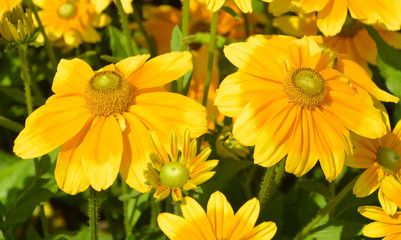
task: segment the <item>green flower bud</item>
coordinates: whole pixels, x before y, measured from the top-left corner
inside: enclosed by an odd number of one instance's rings
[[[171,188],[171,189],[176,188],[182,188],[187,181],[188,181],[190,177],[190,173],[187,167],[186,167],[178,162],[170,162],[165,165],[161,168],[160,175],[160,180],[162,184],[167,186]]]
[[[230,126],[224,126],[220,134],[217,139],[215,144],[216,146],[216,150],[218,155],[224,158],[231,158],[235,160],[242,160],[246,159],[246,157],[250,152],[249,148],[241,144],[237,141],[235,140],[233,135],[232,132],[232,125]]]

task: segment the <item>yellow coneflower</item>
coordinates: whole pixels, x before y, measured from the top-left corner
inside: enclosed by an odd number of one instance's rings
[[[396,240],[401,238],[401,212],[399,211],[392,216],[390,216],[382,209],[378,207],[374,206],[363,206],[358,208],[358,212],[365,217],[376,221],[365,226],[362,230],[363,235],[372,238],[377,238],[384,237],[383,240]]]
[[[156,190],[154,196],[156,198],[161,200],[167,198],[171,193],[173,201],[181,201],[183,197],[182,190],[188,191],[197,189],[197,186],[210,179],[216,173],[212,169],[217,166],[219,160],[207,160],[211,152],[209,147],[206,148],[197,156],[197,143],[196,139],[190,140],[190,134],[188,129],[184,134],[184,139],[182,145],[182,149],[178,148],[177,134],[175,132],[171,132],[170,147],[166,150],[155,133],[151,131],[151,138],[156,151],[151,154],[151,163],[148,164],[148,167],[145,171],[145,177],[151,186]]]
[[[223,239],[230,240],[240,239],[247,240],[271,240],[277,231],[276,223],[272,222],[263,222],[256,226],[255,225],[259,215],[260,207],[259,201],[254,198],[246,202],[235,214],[230,204],[222,193],[218,191],[211,195],[207,205],[207,212],[192,198],[186,196],[181,206],[183,217],[168,213],[161,213],[158,217],[158,224],[162,231],[172,240],[185,240],[189,239],[204,240],[219,240]]]
[[[148,131],[153,128],[163,139],[169,137],[171,129],[182,133],[186,128],[190,129],[193,138],[207,132],[206,113],[205,108],[190,98],[177,94],[165,92],[159,87],[183,75],[192,68],[191,54],[187,52],[171,52],[146,61],[151,55],[140,55],[127,58],[115,64],[110,64],[95,72],[86,62],[79,59],[61,60],[58,66],[52,89],[55,94],[48,99],[45,105],[37,109],[27,118],[25,127],[15,140],[14,151],[17,155],[25,159],[38,157],[47,153],[62,145],[58,157],[55,172],[55,176],[58,186],[67,193],[74,194],[84,191],[89,185],[98,191],[106,189],[113,183],[119,172],[129,186],[141,192],[149,191],[149,185],[145,184],[144,170],[150,160],[149,155],[153,150]]]

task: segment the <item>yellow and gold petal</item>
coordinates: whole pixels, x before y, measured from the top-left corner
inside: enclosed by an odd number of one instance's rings
[[[183,199],[182,192],[180,188],[173,188],[171,191],[173,201],[178,202],[176,201],[181,201]]]
[[[302,9],[306,12],[308,12],[321,11],[331,0],[321,0],[317,1],[313,0],[303,0],[301,4],[300,5]]]
[[[228,239],[233,238],[237,239],[241,239],[248,233],[252,230],[257,220],[259,215],[260,207],[259,201],[255,198],[253,198],[245,203],[237,212],[234,216],[233,220],[231,222],[230,227],[228,231],[229,237],[228,235]]]
[[[101,40],[101,36],[100,35],[94,27],[90,26],[88,26],[80,35],[80,36],[84,42],[93,43],[99,42]]]
[[[124,12],[128,14],[133,13],[133,9],[132,4],[131,4],[133,0],[121,0],[121,2]]]
[[[254,75],[260,78],[264,79],[268,79],[279,82],[283,81],[285,77],[284,68],[283,64],[277,60],[276,56],[280,54],[281,51],[268,44],[262,46],[258,46],[253,44],[243,43],[234,43],[224,47],[224,52],[229,61],[241,70],[251,75]]]
[[[13,150],[16,155],[26,159],[38,157],[43,155],[53,150],[67,141],[77,134],[90,119],[91,115],[85,106],[84,100],[80,97],[74,96],[70,96],[66,97],[52,98],[47,103],[33,112],[26,120],[26,127],[23,129],[15,140]]]
[[[162,200],[166,198],[170,195],[170,188],[168,186],[162,185],[164,186],[159,186],[156,190],[153,196],[157,199]]]
[[[219,161],[220,160],[209,160],[200,164],[190,168],[190,173],[191,175],[195,175],[199,174],[203,172],[207,172],[211,170],[217,166]]]
[[[293,41],[288,47],[290,56],[289,57],[290,63],[290,67],[296,67],[294,68],[303,67],[307,67],[312,69],[316,69],[315,68],[321,56],[321,49],[316,41],[311,37],[303,37],[302,39],[298,39]]]
[[[128,77],[128,81],[132,83],[137,89],[150,88],[161,86],[170,82],[177,79],[182,76],[187,72],[192,69],[192,56],[190,52],[173,52],[160,55],[146,62],[143,66]]]
[[[267,240],[268,240],[272,239],[277,231],[277,227],[275,223],[270,221],[268,222],[263,222],[255,227],[255,228],[244,236],[244,239]]]
[[[327,96],[328,104],[322,105],[325,109],[334,114],[340,119],[347,128],[359,135],[370,138],[381,138],[386,132],[386,126],[382,119],[380,114],[373,106],[369,106],[364,100],[357,95],[343,91],[346,87],[347,84],[341,81],[334,80],[326,82],[330,93],[328,97]],[[354,116],[360,116],[357,118]]]
[[[203,183],[213,177],[215,173],[214,171],[207,171],[209,172],[205,172],[192,176],[191,175],[191,180],[190,180],[193,184],[198,185],[202,184]]]
[[[170,162],[170,158],[167,153],[164,147],[164,146],[158,137],[155,131],[151,130],[150,131],[150,137],[153,144],[155,148],[155,154],[158,154],[157,159],[162,161],[162,165],[166,164]],[[176,159],[172,159],[173,161]],[[156,161],[159,162],[161,161]]]
[[[368,149],[362,148],[354,148],[354,153],[352,157],[348,157],[345,162],[346,165],[353,168],[368,168],[372,166],[376,161],[377,163],[376,156],[377,152],[373,152]]]
[[[196,156],[190,157],[189,156],[187,162],[184,164],[188,167],[192,168],[199,165],[200,164],[206,161],[209,156],[210,155],[212,151],[210,147],[206,147],[206,148],[202,150],[203,151]],[[191,154],[196,154],[196,151],[191,151]],[[187,153],[186,155],[188,155]]]
[[[224,79],[217,90],[217,95],[215,99],[214,104],[218,107],[219,111],[227,116],[232,117],[237,117],[248,102],[252,100],[255,96],[260,94],[264,94],[270,91],[278,91],[282,90],[282,85],[274,82],[266,81],[262,79],[248,74],[240,70],[239,71],[228,76]]]
[[[58,94],[81,94],[85,92],[85,87],[87,83],[91,78],[94,74],[94,72],[88,63],[78,58],[75,58],[71,60],[64,59],[60,60],[60,61],[57,67],[57,71],[54,78],[53,82],[52,91]]]
[[[378,189],[380,185],[378,172],[380,167],[376,164],[370,167],[360,175],[355,184],[353,189],[353,193],[358,197],[365,197],[371,194]]]
[[[369,237],[374,238],[378,238],[397,233],[401,233],[401,229],[400,224],[391,224],[379,222],[372,222],[364,227],[362,230],[363,235]]]
[[[115,64],[115,67],[122,73],[125,78],[129,78],[131,75],[133,73],[142,67],[143,65],[150,56],[149,54],[145,54],[141,55],[138,55],[131,57],[126,58],[122,60]]]
[[[216,12],[217,11],[224,5],[225,1],[226,0],[206,0],[206,5],[207,9],[213,12]]]
[[[174,240],[188,240],[188,237],[199,240],[209,240],[209,238],[204,237],[200,231],[193,226],[193,225],[183,218],[169,213],[160,213],[157,219],[160,229],[167,235],[169,239]]]
[[[153,147],[150,138],[148,128],[134,115],[130,113],[124,113],[123,115],[126,121],[126,129],[123,133],[123,146],[124,146],[121,164],[120,169],[120,173],[123,178],[129,186],[135,189],[140,192],[147,192],[151,189],[149,185],[145,184],[146,180],[144,173],[144,169],[147,169],[147,165],[150,161],[149,153],[153,152]]]
[[[188,182],[184,184],[183,189],[186,191],[192,190],[196,190],[197,189],[197,185],[191,182],[193,181],[189,180],[188,181]]]
[[[395,178],[390,176],[387,176],[383,178],[381,182],[381,188],[384,194],[396,204],[400,207],[401,207],[401,185]]]
[[[185,132],[186,129],[190,129],[192,139],[198,137],[206,132],[207,130],[206,109],[196,101],[182,95],[168,92],[153,92],[142,94],[136,97],[136,104],[153,112],[156,113],[153,117],[159,117],[160,121],[164,121],[164,124],[168,123],[178,129],[181,134]],[[168,138],[170,135],[171,128],[167,134]]]
[[[189,197],[185,197],[185,199],[182,203],[181,206],[183,217],[189,222],[203,235],[205,239],[213,239],[214,237],[214,232],[210,221],[204,210],[193,198]]]
[[[90,0],[91,4],[94,6],[95,10],[97,13],[101,13],[102,11],[106,9],[111,2],[111,0]]]
[[[229,229],[234,218],[234,213],[232,208],[230,204],[222,192],[216,191],[211,195],[207,205],[207,215],[211,223],[214,232],[217,239],[228,239]]]
[[[122,134],[117,120],[112,116],[101,116],[94,119],[90,128],[82,143],[85,150],[82,156],[82,164],[87,176],[87,178],[93,188],[97,191],[105,190],[112,185],[118,174],[122,157],[123,147],[123,143]]]
[[[397,204],[392,201],[383,193],[382,188],[379,188],[378,194],[378,198],[381,205],[384,211],[389,215],[394,215],[397,211]]]
[[[302,37],[306,35],[308,36],[317,34],[318,30],[316,23],[316,17],[315,13],[310,13],[308,14],[299,14],[298,16],[288,15],[284,15],[273,19],[273,26],[274,26],[280,29],[283,33],[298,37]]]
[[[401,212],[397,212],[395,215],[391,216],[386,213],[385,212],[381,207],[373,206],[362,206],[358,208],[358,212],[365,217],[375,221],[392,224],[401,224]]]
[[[252,1],[250,0],[234,0],[234,1],[240,10],[244,13],[249,13],[253,11],[252,5]]]
[[[347,0],[330,0],[326,6],[322,10],[318,12],[317,24],[320,30],[326,36],[332,36],[340,32],[343,25],[346,19],[347,15]]]
[[[86,177],[86,173],[83,168],[82,163],[82,158],[83,148],[82,141],[86,134],[90,125],[89,120],[88,122],[77,135],[65,143],[61,148],[59,152],[54,173],[57,184],[60,189],[69,194],[74,195],[81,192],[86,190],[89,186],[89,182]]]

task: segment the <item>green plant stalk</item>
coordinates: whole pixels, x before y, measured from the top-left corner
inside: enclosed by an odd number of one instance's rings
[[[150,226],[153,227],[157,227],[157,218],[159,214],[161,209],[160,208],[161,202],[156,200],[154,197],[150,197],[151,215]]]
[[[128,200],[124,200],[123,203],[123,208],[124,222],[124,226],[126,237],[127,239],[131,234],[130,219],[128,211]],[[124,180],[122,179],[121,178],[122,189],[123,195],[129,194],[128,193],[128,187]]]
[[[28,114],[29,115],[32,113],[33,109],[32,100],[31,87],[30,85],[31,79],[27,64],[26,51],[26,49],[24,48],[18,48],[19,60],[20,60],[22,75],[23,75],[23,79],[25,91],[26,102]]]
[[[295,240],[301,240],[305,238],[313,228],[314,226],[320,222],[322,218],[323,218],[333,210],[337,205],[347,194],[353,187],[357,179],[356,177],[355,179],[347,184],[341,191],[341,192],[330,201],[329,202],[324,209],[323,208],[319,214],[307,225],[299,232],[298,233],[294,239]]]
[[[47,36],[42,23],[38,14],[38,12],[35,5],[33,4],[32,0],[29,0],[28,3],[29,7],[32,11],[39,26],[39,30],[43,36],[45,47],[50,59],[52,69],[53,73],[56,73],[56,69],[57,65],[55,55]]]
[[[4,127],[18,133],[24,128],[24,126],[5,117],[0,115],[0,126]]]
[[[260,202],[260,206],[262,207],[270,200],[277,188],[281,181],[282,177],[284,173],[285,163],[285,158],[281,160],[278,163],[273,166],[268,168],[266,171],[261,187],[258,197],[258,198]]]
[[[98,192],[91,187],[89,189],[90,193],[89,200],[89,228],[90,240],[98,240],[98,235],[99,229],[98,229],[99,209],[99,203]]]
[[[138,10],[135,3],[134,5],[134,11],[133,13],[135,21],[137,22],[141,31],[144,36],[145,37],[150,49],[150,52],[152,56],[156,56],[157,55],[157,51],[155,43],[153,38],[149,36],[149,35],[143,25],[141,17],[139,14],[139,8]]]
[[[243,13],[244,20],[244,24],[246,35],[246,37],[249,37],[250,35],[250,31],[249,24],[248,15],[245,13]]]
[[[44,235],[44,239],[50,239],[50,235],[48,230],[48,226],[47,219],[45,213],[44,207],[44,203],[41,203],[40,206],[40,215],[42,228]]]
[[[129,56],[134,56],[135,54],[131,39],[131,32],[128,26],[128,18],[126,13],[125,13],[121,3],[121,0],[116,0],[115,2],[117,6],[120,19],[122,25],[122,29],[126,38],[127,47]]]
[[[211,80],[213,67],[214,55],[216,43],[217,24],[218,16],[218,11],[214,12],[213,11],[211,26],[210,32],[209,51],[207,68],[206,77],[203,96],[202,105],[206,107],[207,104],[208,94],[209,89]]]

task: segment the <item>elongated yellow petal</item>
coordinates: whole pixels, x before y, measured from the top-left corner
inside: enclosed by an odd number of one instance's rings
[[[189,197],[185,197],[185,199],[181,206],[182,211],[184,218],[197,228],[198,231],[201,232],[205,239],[212,239],[214,238],[214,234],[212,226],[205,212],[201,206],[194,199]]]
[[[401,224],[401,213],[399,212],[392,216],[388,215],[384,211],[381,207],[373,206],[362,206],[358,208],[358,212],[365,217],[371,219],[375,221],[392,224]]]
[[[227,239],[229,232],[228,232],[234,218],[234,213],[232,208],[230,204],[225,197],[221,192],[217,191],[211,195],[207,205],[207,215],[212,225],[213,230],[217,239]]]
[[[277,230],[277,227],[275,223],[270,221],[268,222],[263,222],[257,226],[250,232],[245,236],[244,235],[244,239],[267,240],[268,240],[272,239],[275,234]]]
[[[205,240],[209,240],[209,238],[204,237],[201,232],[200,232],[191,224],[183,218],[169,213],[160,213],[157,219],[160,229],[172,240],[186,240],[190,239]]]
[[[381,189],[382,189],[384,194],[395,203],[400,207],[401,205],[401,184],[393,177],[384,177],[381,182]]]
[[[383,209],[386,213],[390,215],[394,215],[397,211],[397,205],[386,196],[383,192],[382,188],[379,188],[378,195],[379,201]]]
[[[353,189],[353,193],[358,197],[365,197],[371,194],[378,189],[380,185],[378,171],[380,171],[378,164],[375,164],[367,169],[366,171],[361,174],[355,184]]]
[[[324,35],[328,36],[332,36],[340,32],[343,25],[347,16],[347,0],[330,0],[326,6],[322,10],[318,12],[317,24],[319,28],[323,33]]]
[[[126,58],[122,60],[115,64],[116,68],[122,73],[125,78],[129,78],[132,73],[133,73],[142,67],[143,65],[150,56],[149,54],[142,54],[144,55],[139,55],[131,57]]]
[[[232,220],[230,229],[229,230],[229,240],[230,238],[237,239],[242,239],[242,237],[246,235],[253,230],[253,228],[258,218],[260,209],[259,201],[255,198],[253,198],[245,203],[238,211],[234,216],[233,220]]]
[[[249,13],[253,11],[252,5],[252,1],[250,0],[234,0],[239,9],[244,13]]]

